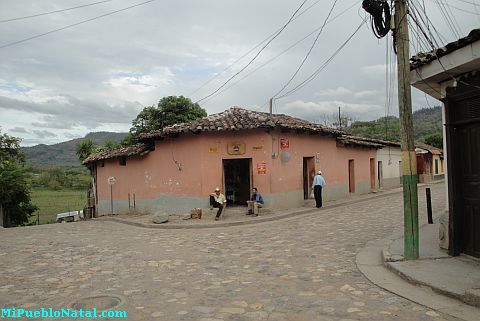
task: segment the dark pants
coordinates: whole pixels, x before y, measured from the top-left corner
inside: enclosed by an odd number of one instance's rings
[[[215,207],[213,208],[218,208],[218,210],[216,216],[218,218],[219,218],[222,212],[223,208],[223,204],[216,202],[213,196],[210,196],[210,206]]]
[[[322,207],[322,186],[320,185],[315,185],[314,188],[314,195],[316,203],[316,207],[318,208]]]

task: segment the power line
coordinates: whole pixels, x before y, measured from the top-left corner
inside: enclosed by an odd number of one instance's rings
[[[469,4],[476,7],[479,6],[476,2],[476,0],[473,0],[473,2],[468,1],[464,0],[458,0],[456,1],[462,2],[468,4]]]
[[[470,14],[479,16],[480,14],[477,6],[474,6],[475,10],[475,12],[470,11],[465,9],[460,8],[454,5],[446,3],[447,2],[442,2],[444,6],[446,6],[457,10],[462,12]],[[429,0],[433,2],[435,1],[433,0]]]
[[[233,79],[239,74],[242,72],[251,65],[251,64],[260,54],[273,40],[277,38],[284,29],[290,24],[292,20],[298,12],[303,6],[306,2],[308,0],[304,0],[299,7],[298,7],[290,18],[284,26],[265,44],[257,53],[245,66],[232,76],[219,87],[214,91],[208,95],[196,101],[195,103],[198,103],[212,96],[220,90]]]
[[[271,38],[278,32],[282,29],[280,28],[279,28],[247,52],[223,69],[223,70],[212,77],[205,82],[199,87],[189,94],[189,96],[191,96],[203,88],[212,81],[228,70],[238,62],[251,53],[260,46]],[[292,22],[299,18],[301,16],[322,0],[318,0],[312,4],[293,18]]]
[[[460,38],[460,34],[456,27],[454,20],[452,18],[446,8],[443,4],[445,4],[443,2],[438,0],[434,0],[435,3],[439,9],[441,14],[452,32],[452,33],[456,38]]]
[[[307,84],[317,77],[319,73],[325,69],[329,64],[350,41],[356,34],[361,28],[364,24],[366,20],[363,20],[352,34],[348,37],[346,41],[340,45],[338,49],[318,68],[308,77],[303,81],[290,90],[286,93],[281,96],[280,96],[275,99],[280,99],[290,95],[302,88]]]
[[[95,20],[118,13],[124,11],[128,10],[132,8],[144,5],[158,0],[150,0],[130,6],[120,9],[104,14],[85,20],[53,30],[37,35],[20,40],[5,44],[0,46],[0,49],[3,49],[12,46],[47,35],[60,31],[67,29]]]
[[[22,20],[26,19],[31,18],[58,13],[86,7],[100,4],[108,2],[115,1],[116,0],[102,0],[104,1],[100,1],[88,4],[72,7],[64,9],[57,10],[43,13],[31,15],[8,19],[0,20],[0,23],[4,23],[14,21]]]
[[[222,93],[226,91],[231,88],[237,84],[257,71],[261,69],[275,60],[308,38],[317,32],[321,27],[314,30],[293,44],[288,47],[277,55],[270,59],[241,78],[220,91],[216,94],[205,101],[207,102],[213,99]],[[338,14],[327,22],[327,24],[332,22],[350,10],[361,2],[361,0],[359,0]],[[265,107],[268,103],[268,99],[265,104],[260,107],[261,108]]]
[[[315,46],[319,38],[322,33],[324,28],[327,23],[329,18],[335,7],[337,3],[337,0],[335,0],[328,14],[318,32],[316,37],[313,42],[307,53],[294,73],[291,77],[278,92],[273,95],[273,97],[274,97],[281,93],[293,80],[299,72]]]

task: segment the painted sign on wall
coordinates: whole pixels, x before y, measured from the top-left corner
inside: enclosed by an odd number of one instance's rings
[[[280,146],[282,150],[289,149],[289,140],[285,138],[281,138],[280,141]]]
[[[236,143],[228,143],[227,146],[227,153],[230,155],[241,155],[245,154],[245,143],[238,143],[234,142]]]
[[[260,174],[266,174],[266,162],[261,162],[257,163],[257,173]]]

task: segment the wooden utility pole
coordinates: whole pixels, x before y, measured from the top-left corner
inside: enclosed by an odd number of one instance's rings
[[[339,126],[339,130],[343,129],[342,128],[341,123],[341,108],[339,105],[338,110],[338,116]]]
[[[406,0],[395,0],[395,15],[394,17],[397,54],[398,76],[398,95],[402,160],[402,172],[404,207],[404,255],[405,259],[418,259],[419,253],[418,203],[417,172],[412,115],[409,58],[409,41]]]

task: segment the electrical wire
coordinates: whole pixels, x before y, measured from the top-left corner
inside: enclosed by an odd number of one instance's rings
[[[288,21],[257,53],[247,64],[232,76],[220,86],[218,88],[208,95],[196,101],[195,103],[198,103],[212,96],[220,90],[226,85],[233,79],[251,65],[253,62],[268,45],[281,34],[281,33],[291,22],[298,12],[303,6],[306,2],[308,0],[304,0],[301,4],[295,11]]]
[[[347,39],[346,41],[342,43],[332,55],[319,67],[308,77],[293,88],[284,94],[278,97],[276,97],[276,99],[280,99],[288,96],[301,89],[302,88],[318,76],[318,74],[326,68],[329,64],[342,50],[358,32],[364,24],[366,20],[363,20],[355,30]]]
[[[375,36],[380,39],[387,35],[390,30],[390,25],[391,15],[390,8],[386,0],[363,0],[362,5],[363,9],[370,14],[371,24],[372,29]]]
[[[226,71],[228,70],[245,57],[247,56],[264,43],[274,36],[275,34],[281,30],[281,28],[279,28],[259,43],[229,65],[223,69],[223,70],[212,77],[205,82],[199,87],[189,94],[190,97],[196,93],[201,89],[203,88]],[[301,16],[322,0],[318,0],[312,4],[297,15],[292,19],[292,22],[299,18]]]
[[[440,11],[440,12],[451,31],[452,33],[457,39],[460,38],[460,34],[456,28],[455,24],[452,18],[449,14],[448,12],[443,5],[443,2],[436,0],[434,0],[435,4],[436,4]]]
[[[468,4],[470,4],[474,6],[479,6],[476,2],[476,0],[473,0],[473,2],[468,1],[464,0],[458,0],[456,1],[462,2]]]
[[[293,44],[288,47],[277,55],[270,59],[241,78],[223,89],[213,96],[205,100],[204,103],[208,102],[224,92],[228,90],[240,82],[272,62],[290,50],[320,30],[320,26]],[[328,21],[327,24],[332,22],[350,10],[361,2],[361,0],[359,0]],[[268,104],[268,100],[267,103],[260,107],[262,108]]]
[[[0,20],[0,23],[4,23],[14,21],[22,20],[41,16],[48,15],[56,13],[64,12],[80,8],[101,4],[108,2],[114,1],[116,0],[102,0],[104,1],[100,1],[88,4],[82,5],[77,6],[64,9],[57,10],[38,14],[31,15],[8,19]]]
[[[476,3],[476,0],[472,0],[474,1],[474,6],[477,17],[480,22],[480,13],[478,9],[478,7]]]
[[[275,97],[283,91],[293,80],[299,72],[308,58],[316,44],[319,38],[322,33],[324,28],[328,21],[337,3],[337,0],[335,0],[323,23],[314,40],[308,51],[299,65],[296,70],[287,82],[283,85],[281,89],[271,97]]]
[[[475,12],[469,11],[465,9],[460,8],[454,5],[444,2],[442,2],[444,6],[446,6],[457,10],[462,12],[470,14],[479,16],[480,14],[476,5],[474,8],[475,8]],[[432,2],[434,2],[434,0],[429,0]]]
[[[337,0],[335,0],[327,16],[319,30],[316,37],[313,42],[310,48],[300,64],[294,73],[291,77],[278,92],[271,97],[275,97],[283,91],[293,80],[301,69],[307,59],[315,46],[324,28],[327,23],[329,18],[335,7],[337,2]]]
[[[110,12],[88,19],[56,29],[40,34],[5,44],[0,46],[0,49],[2,49],[16,45],[22,43],[51,34],[57,32],[77,26],[92,21],[108,16],[124,11],[153,2],[158,0],[149,0],[143,2]]]
[[[412,0],[411,2],[412,6],[409,6],[411,12],[410,15],[414,21],[419,27],[423,35],[430,45],[430,49],[435,55],[436,51],[436,48],[439,48],[440,46],[434,44],[434,43],[429,37],[423,29],[423,28],[417,19],[416,20],[415,10],[417,10]],[[468,86],[480,89],[480,87],[472,84],[470,84],[462,80],[459,80],[449,72],[443,64],[439,56],[436,60],[439,63],[446,75],[450,77],[454,82],[458,82]],[[440,93],[436,90],[429,85],[430,88],[438,93]],[[417,74],[421,79],[421,77],[417,70]],[[427,85],[429,84],[426,81],[422,79]]]

